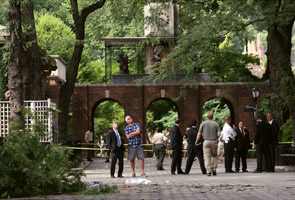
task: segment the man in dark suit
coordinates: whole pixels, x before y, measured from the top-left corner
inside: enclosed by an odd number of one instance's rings
[[[122,176],[123,170],[123,166],[124,148],[124,143],[122,137],[123,136],[121,132],[118,129],[118,124],[117,122],[113,122],[112,125],[113,131],[112,129],[109,133],[108,131],[107,140],[108,148],[110,149],[112,154],[110,172],[111,178],[115,178],[114,174],[115,172],[115,166],[118,158],[119,161],[119,165],[118,176],[120,178],[124,178],[123,174]]]
[[[265,116],[263,115],[261,115],[259,119],[260,122],[259,123],[257,126],[256,132],[254,138],[254,144],[256,149],[257,163],[257,169],[253,172],[256,173],[261,173],[262,171],[262,158],[264,155],[266,167],[266,171],[269,172],[271,171],[271,163],[270,152],[269,147],[271,139],[270,134],[272,134],[272,130],[270,124],[266,122]]]
[[[239,122],[238,126],[235,130],[237,134],[237,135],[235,139],[237,151],[235,153],[235,171],[238,172],[239,172],[240,168],[240,158],[242,158],[242,171],[244,172],[248,172],[247,167],[247,158],[248,150],[250,146],[249,131],[244,127],[243,126],[243,122]]]
[[[172,151],[173,149],[172,157],[171,170],[171,174],[174,175],[177,167],[177,173],[180,174],[184,174],[184,173],[181,168],[182,158],[182,149],[183,137],[180,131],[180,128],[179,128],[181,120],[178,118],[176,118],[175,123],[175,124],[171,129],[170,148]]]
[[[280,129],[279,124],[274,118],[273,114],[270,111],[267,115],[267,119],[269,124],[271,125],[272,133],[272,138],[270,143],[270,147],[271,165],[271,172],[273,172],[275,171],[276,153],[276,147],[278,143],[278,137]]]
[[[188,144],[188,157],[185,170],[185,174],[189,174],[190,171],[195,158],[195,156],[197,156],[199,161],[201,170],[203,174],[206,174],[206,169],[204,165],[203,147],[202,142],[203,144],[202,137],[197,144],[195,144],[198,132],[198,130],[196,127],[196,120],[193,120],[190,124],[190,128],[187,132]]]

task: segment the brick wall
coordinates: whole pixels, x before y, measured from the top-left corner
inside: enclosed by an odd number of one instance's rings
[[[160,99],[165,99],[173,101],[179,94],[181,88],[181,84],[147,84],[141,85],[137,84],[115,85],[92,84],[90,85],[76,85],[73,97],[73,139],[84,141],[84,134],[88,128],[93,122],[93,114],[96,107],[102,102],[106,100],[113,100],[119,103],[124,109],[125,115],[131,115],[135,121],[141,124],[144,131],[144,139],[146,142],[146,115],[145,115],[149,105],[154,101]],[[187,88],[187,97],[177,102],[174,102],[178,110],[182,123],[181,131],[184,133],[186,128],[192,119],[196,119],[199,123],[201,122],[202,108],[205,102],[220,95],[228,104],[231,109],[231,113],[235,123],[243,121],[245,126],[249,129],[251,137],[253,136],[254,126],[254,122],[253,113],[243,111],[243,106],[246,105],[253,104],[253,100],[251,90],[254,86],[260,88],[260,96],[257,102],[261,102],[267,95],[269,91],[269,85],[266,83],[205,83],[200,85],[198,89]]]

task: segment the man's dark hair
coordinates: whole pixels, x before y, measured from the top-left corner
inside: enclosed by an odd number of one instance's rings
[[[175,123],[178,124],[182,121],[178,118],[176,118]]]
[[[160,127],[157,127],[156,129],[157,133],[160,133],[164,130]]]
[[[263,121],[267,120],[266,119],[265,115],[264,114],[260,114],[259,119]]]
[[[196,120],[192,120],[189,125],[189,127],[196,126],[197,122]]]
[[[271,114],[274,118],[274,116],[272,112],[268,112],[268,114]]]

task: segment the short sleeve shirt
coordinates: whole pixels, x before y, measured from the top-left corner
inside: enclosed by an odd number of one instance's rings
[[[138,146],[142,146],[142,138],[140,133],[139,135],[137,135],[133,137],[128,139],[128,146],[136,147]],[[141,130],[140,124],[136,123],[135,122],[133,126],[127,125],[125,128],[125,135],[128,135],[132,133],[133,132],[134,132],[139,128]]]
[[[218,123],[212,120],[207,120],[203,122],[202,122],[199,129],[199,132],[203,133],[203,138],[206,140],[213,140],[217,139],[217,132],[220,132],[220,128]]]
[[[164,134],[160,133],[156,133],[153,137],[152,142],[154,144],[163,144],[167,139],[167,138]]]

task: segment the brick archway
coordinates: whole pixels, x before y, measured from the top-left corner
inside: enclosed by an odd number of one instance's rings
[[[260,95],[259,102],[267,96],[269,92],[269,83],[200,83],[198,89],[190,88],[186,89],[187,95],[185,99],[174,102],[173,99],[177,97],[183,85],[177,83],[169,84],[129,84],[113,84],[105,85],[101,84],[85,85],[76,85],[72,100],[73,106],[73,139],[77,141],[84,141],[84,134],[85,132],[91,124],[92,110],[98,103],[107,100],[113,100],[117,102],[123,107],[125,115],[129,115],[133,116],[134,120],[142,125],[145,139],[146,137],[146,112],[150,104],[157,99],[168,99],[175,103],[177,107],[179,115],[183,123],[181,129],[183,134],[191,119],[195,119],[199,122],[201,122],[202,109],[205,102],[210,99],[217,97],[218,92],[222,91],[221,96],[229,102],[231,103],[235,122],[242,120],[247,128],[250,130],[250,135],[253,136],[254,126],[254,122],[253,113],[248,113],[243,111],[243,106],[246,105],[253,104],[253,99],[251,93],[251,89],[255,86],[260,88]]]
[[[94,103],[90,109],[91,109],[91,113],[90,117],[91,121],[91,127],[94,129],[95,126],[94,125],[95,111],[97,108],[98,107],[103,103],[109,101],[111,101],[117,103],[121,106],[124,111],[125,114],[125,110],[123,106],[116,100],[111,98],[104,98],[102,99],[101,99],[95,103]]]
[[[238,110],[238,108],[235,108],[232,102],[226,97],[218,97],[222,100],[221,101],[225,103],[230,111],[230,115],[232,119],[232,123],[236,123],[235,118],[236,115],[235,114],[236,110]],[[203,102],[202,101],[201,108],[203,109],[204,106],[206,102],[207,102],[213,99],[218,98],[217,96],[214,96],[208,99]]]

